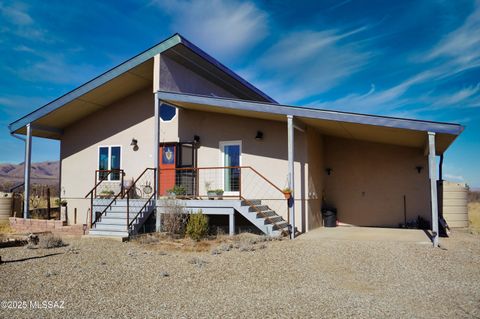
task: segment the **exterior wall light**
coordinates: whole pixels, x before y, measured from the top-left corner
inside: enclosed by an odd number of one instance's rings
[[[255,138],[258,142],[259,141],[263,140],[263,132],[261,131],[257,131]]]
[[[134,152],[135,150],[136,152],[139,148],[137,144],[138,144],[138,141],[134,138],[133,137],[130,145],[133,147]]]
[[[333,169],[331,168],[326,168],[325,170],[327,174],[327,175],[331,175],[331,174],[333,171]]]
[[[195,144],[198,144],[200,141],[200,136],[196,135],[194,135],[193,140]]]
[[[423,166],[419,166],[421,165],[417,166],[416,165],[416,169],[418,173],[419,174],[420,174],[423,168]]]

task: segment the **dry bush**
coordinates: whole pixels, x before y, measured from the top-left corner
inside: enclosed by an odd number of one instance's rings
[[[165,212],[161,216],[162,227],[162,231],[172,235],[178,235],[183,236],[185,233],[185,229],[188,218],[185,207],[181,205],[177,200],[169,199],[164,201]]]
[[[480,202],[480,191],[473,191],[469,190],[467,196],[469,204],[470,203],[476,202]]]
[[[186,230],[186,234],[191,238],[198,241],[206,236],[208,232],[208,217],[202,213],[202,210],[199,210],[198,213],[190,215],[187,223]]]
[[[53,235],[46,235],[44,236],[40,236],[38,244],[38,248],[48,249],[62,247],[67,245],[61,238]]]
[[[468,209],[469,223],[470,229],[476,232],[480,232],[480,202],[474,202],[468,204]]]
[[[10,226],[10,224],[6,223],[8,224],[0,224],[0,234],[9,234],[14,232],[14,231]]]

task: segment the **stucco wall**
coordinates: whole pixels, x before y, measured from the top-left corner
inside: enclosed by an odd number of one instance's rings
[[[153,167],[153,153],[154,149],[153,132],[154,121],[153,116],[154,109],[153,105],[154,101],[151,89],[146,89],[130,96],[77,122],[73,125],[65,129],[61,142],[61,196],[68,201],[69,213],[69,222],[73,221],[73,212],[77,207],[78,222],[85,223],[87,211],[89,207],[89,201],[84,199],[87,192],[93,187],[95,170],[98,169],[98,146],[120,145],[122,149],[121,156],[121,166],[125,171],[127,179],[138,176],[146,167]],[[132,138],[138,139],[139,151],[134,151],[130,145]]]
[[[194,135],[200,136],[200,146],[198,150],[198,167],[221,166],[219,145],[220,141],[242,141],[242,166],[252,166],[281,189],[287,186],[288,159],[287,155],[287,123],[213,113],[187,110],[181,110],[179,114],[179,132],[180,140],[191,140]],[[305,230],[303,212],[305,212],[308,181],[306,177],[307,166],[306,159],[306,135],[296,130],[295,139],[295,185],[296,225],[301,230]],[[242,180],[245,197],[256,198],[260,195],[267,196],[273,196],[276,201],[282,199],[282,194],[272,188],[254,174],[246,172]],[[286,203],[283,199],[280,204],[276,202],[271,202],[272,208],[277,206],[286,220]],[[254,140],[258,129],[264,133],[263,141]],[[216,178],[212,174],[211,181]]]
[[[404,221],[404,195],[406,198],[407,220],[415,219],[419,215],[430,221],[430,212],[428,170],[427,158],[423,154],[423,150],[420,149],[331,137],[325,135],[325,166],[332,169],[331,175],[325,177],[325,193],[327,203],[337,208],[339,221],[348,224],[363,226],[397,226]],[[424,166],[420,175],[415,168],[417,166]]]
[[[308,126],[306,133],[307,140],[308,168],[307,180],[308,186],[307,202],[306,223],[307,231],[318,227],[322,226],[321,207],[321,201],[324,188],[324,177],[325,173],[324,168],[325,167],[324,160],[324,146],[323,137],[319,132]]]

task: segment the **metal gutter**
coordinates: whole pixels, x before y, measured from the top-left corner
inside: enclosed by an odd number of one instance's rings
[[[262,113],[266,113],[284,115],[292,115],[296,117],[301,117],[334,121],[380,126],[403,129],[459,135],[464,129],[462,125],[451,123],[437,122],[373,115],[335,111],[303,107],[240,100],[234,99],[203,96],[190,94],[159,91],[158,97],[161,99],[173,104],[178,103],[184,103],[201,104],[216,107],[235,110],[242,110]]]

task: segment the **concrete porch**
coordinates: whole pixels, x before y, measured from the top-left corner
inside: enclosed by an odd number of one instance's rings
[[[341,226],[339,227],[321,227],[304,234],[297,239],[302,240],[310,240],[314,239],[331,240],[369,241],[392,242],[406,242],[431,245],[431,241],[427,234],[423,230],[417,229],[380,228],[378,227],[353,227]]]

